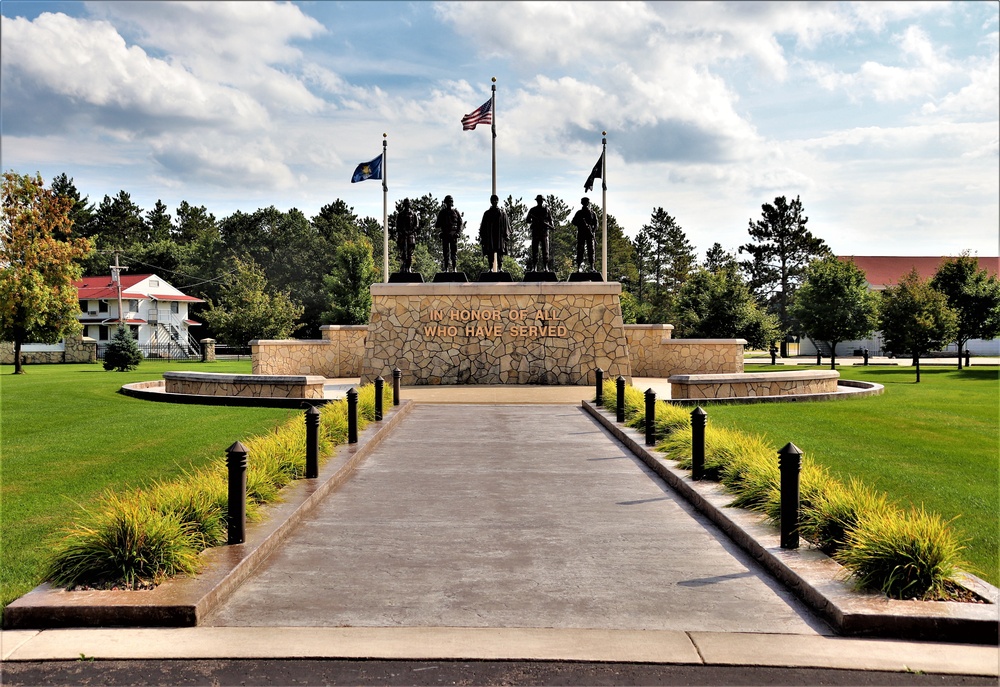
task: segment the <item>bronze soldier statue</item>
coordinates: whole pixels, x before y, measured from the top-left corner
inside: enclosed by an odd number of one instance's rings
[[[412,258],[416,240],[416,235],[419,229],[417,215],[411,208],[409,199],[405,198],[402,203],[402,207],[396,216],[396,242],[399,253],[401,266],[400,271],[406,273],[411,273]]]
[[[508,218],[504,210],[498,206],[499,197],[493,194],[490,199],[491,207],[484,213],[479,232],[479,238],[483,254],[487,259],[488,269],[493,272],[502,271],[502,257],[507,254],[507,244],[510,233],[510,226]]]
[[[552,265],[550,259],[550,245],[549,234],[553,227],[551,214],[544,204],[544,197],[539,194],[536,198],[537,205],[529,210],[525,218],[530,227],[531,235],[531,245],[527,271],[552,271]],[[539,270],[538,256],[541,252],[541,264]]]
[[[577,264],[579,272],[583,270],[585,253],[587,264],[591,272],[595,271],[594,255],[595,251],[595,240],[597,225],[597,215],[590,206],[589,198],[583,196],[581,200],[582,208],[575,213],[571,223],[577,227]]]
[[[457,242],[462,230],[462,217],[458,210],[453,207],[454,202],[452,196],[446,195],[443,201],[444,205],[438,214],[435,224],[435,228],[439,229],[443,248],[443,259],[442,272],[457,272]]]

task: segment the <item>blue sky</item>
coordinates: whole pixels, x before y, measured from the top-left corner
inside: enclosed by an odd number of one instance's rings
[[[489,98],[491,77],[497,77],[497,193],[530,202],[537,193],[554,194],[576,207],[608,131],[608,210],[633,237],[659,206],[675,217],[701,255],[716,241],[732,252],[748,240],[747,226],[775,196],[801,196],[811,229],[841,255],[996,255],[1000,252],[998,2],[732,2],[457,2],[3,2],[0,35],[2,167],[22,173],[40,172],[46,181],[65,171],[94,203],[123,189],[146,211],[160,198],[172,212],[182,200],[207,207],[217,218],[262,207],[298,208],[309,216],[339,197],[363,216],[382,217],[382,191],[378,182],[349,183],[355,166],[380,154],[383,133],[388,134],[389,205],[406,196],[451,194],[472,227],[490,203],[490,129],[463,132],[459,120]]]

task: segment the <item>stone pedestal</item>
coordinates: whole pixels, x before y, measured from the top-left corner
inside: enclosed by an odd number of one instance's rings
[[[371,286],[373,302],[360,378],[363,385],[377,377],[390,378],[394,367],[400,367],[403,385],[440,384],[541,384],[588,385],[594,382],[594,368],[602,367],[607,377],[632,376],[620,305],[621,286],[618,282],[546,283],[487,283],[377,284]]]

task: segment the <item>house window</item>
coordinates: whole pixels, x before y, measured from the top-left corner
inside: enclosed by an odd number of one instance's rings
[[[179,303],[175,301],[171,302],[171,306],[170,309],[171,313],[176,314],[180,313],[179,312]]]
[[[139,325],[130,325],[130,329],[132,336],[134,340],[138,341],[139,335]]]
[[[151,280],[153,279],[149,280],[148,285],[150,287],[158,287],[159,285],[159,281],[157,280]]]
[[[128,312],[138,312],[139,302],[137,299],[130,299],[128,302]]]
[[[108,336],[108,327],[105,325],[98,325],[98,340],[103,341],[107,341],[109,337]]]
[[[84,300],[80,300],[79,303],[80,312],[85,313],[87,312],[88,301]]]
[[[108,313],[109,309],[108,302],[105,300],[98,300],[98,312],[103,313]]]

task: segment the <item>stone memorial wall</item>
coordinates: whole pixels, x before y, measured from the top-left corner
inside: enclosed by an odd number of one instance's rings
[[[594,383],[593,369],[600,367],[611,377],[632,377],[620,306],[621,284],[598,282],[376,284],[372,286],[373,303],[360,378],[362,385],[371,382],[377,375],[390,380],[393,367],[401,369],[403,385],[438,384],[543,384],[582,385]]]

